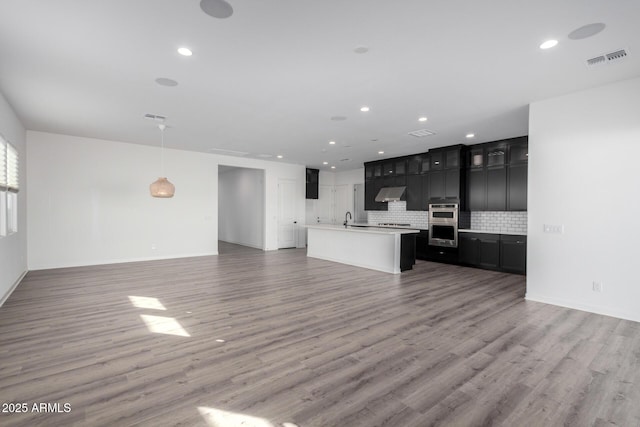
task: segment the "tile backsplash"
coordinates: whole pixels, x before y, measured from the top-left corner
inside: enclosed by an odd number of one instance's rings
[[[379,223],[402,223],[411,224],[411,226],[420,229],[428,229],[428,211],[406,211],[406,201],[397,201],[395,202],[388,202],[388,211],[367,211],[368,223],[376,225]]]
[[[520,233],[527,234],[527,212],[497,211],[475,211],[471,213],[471,229],[481,231]]]
[[[461,228],[469,228],[474,230],[483,231],[517,233],[527,234],[527,212],[493,211],[474,211],[472,212],[460,212],[460,216],[459,223]],[[406,201],[388,202],[388,211],[367,211],[368,223],[376,225],[379,223],[405,223],[420,229],[428,229],[428,212],[424,211],[406,211]]]

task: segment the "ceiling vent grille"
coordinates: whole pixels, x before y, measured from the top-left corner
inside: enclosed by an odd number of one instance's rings
[[[437,134],[435,132],[425,129],[420,129],[422,130],[418,130],[410,132],[408,134],[415,137],[424,137],[433,135]]]
[[[211,148],[207,150],[212,153],[224,154],[228,155],[237,156],[245,156],[249,154],[248,152],[245,152],[233,150],[218,148]]]
[[[166,116],[151,114],[148,113],[143,116],[147,119],[153,120],[157,122],[163,122],[166,120]]]
[[[588,59],[586,62],[587,67],[593,67],[614,62],[617,62],[627,57],[628,55],[628,49],[621,49],[613,52],[608,53],[604,54]]]

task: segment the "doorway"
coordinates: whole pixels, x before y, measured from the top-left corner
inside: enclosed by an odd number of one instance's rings
[[[220,165],[218,169],[218,240],[226,243],[264,250],[265,234],[265,171],[261,169],[244,168]],[[219,244],[218,252],[222,253],[226,250],[238,250],[235,246]]]

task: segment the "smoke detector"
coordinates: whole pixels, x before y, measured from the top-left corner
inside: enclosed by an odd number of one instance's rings
[[[629,53],[627,49],[621,49],[608,53],[603,54],[586,60],[586,64],[589,68],[605,64],[609,64],[614,62],[618,62],[622,60],[627,57]]]

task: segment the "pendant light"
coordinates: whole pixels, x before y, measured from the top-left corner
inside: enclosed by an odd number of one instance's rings
[[[152,197],[161,198],[170,198],[174,196],[175,190],[175,186],[165,177],[160,177],[150,185],[150,192]],[[164,132],[167,127],[163,124],[159,124],[158,126],[161,132],[161,174],[164,175]]]

